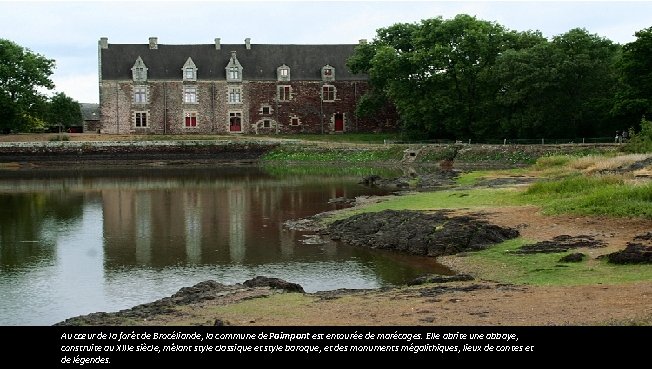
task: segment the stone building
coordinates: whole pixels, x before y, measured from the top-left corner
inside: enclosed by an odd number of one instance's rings
[[[354,114],[356,103],[368,88],[367,76],[353,74],[344,66],[357,45],[288,45],[254,44],[247,37],[244,44],[222,44],[218,37],[213,44],[179,45],[159,44],[157,38],[151,37],[148,44],[109,44],[107,38],[101,38],[98,45],[101,132],[110,134],[151,133],[159,134],[222,133],[247,133],[251,134],[361,132],[394,130],[396,122],[395,113],[389,108],[370,118],[357,118]]]
[[[96,133],[101,128],[100,123],[99,104],[89,103],[80,103],[80,107],[83,121],[83,132],[91,132]]]

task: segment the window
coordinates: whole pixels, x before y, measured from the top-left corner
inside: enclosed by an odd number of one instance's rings
[[[138,57],[135,62],[132,68],[131,67],[133,81],[140,82],[145,82],[147,79],[147,69],[148,69],[145,65],[141,57]]]
[[[197,103],[197,88],[193,86],[186,86],[185,88],[184,86],[184,91],[183,102],[186,103]]]
[[[280,81],[290,81],[290,68],[286,65],[284,64],[277,68],[277,80]]]
[[[262,109],[262,113],[263,115],[267,115],[271,114],[271,107],[269,106],[263,106]]]
[[[147,112],[135,112],[134,117],[134,126],[137,127],[141,128],[143,127],[147,127]]]
[[[291,117],[290,124],[292,126],[296,126],[300,125],[300,121],[298,117]]]
[[[335,87],[331,85],[324,85],[322,88],[322,100],[325,101],[334,101],[335,99]]]
[[[229,88],[228,101],[229,103],[234,104],[240,103],[242,102],[241,97],[241,91],[240,87],[231,87],[233,88]]]
[[[325,65],[327,66],[322,67],[321,73],[323,82],[324,81],[334,81],[335,79],[335,71],[333,67],[329,65]]]
[[[229,62],[225,68],[227,82],[242,82],[242,75],[243,69],[237,58],[235,51],[231,51],[231,57]]]
[[[289,101],[291,98],[291,86],[290,86],[284,85],[286,86],[278,86],[278,100],[281,101]]]
[[[134,70],[134,80],[139,81],[144,81],[145,79],[145,68],[141,67],[135,67]]]
[[[134,86],[134,95],[133,102],[137,104],[146,104],[147,102],[147,87],[145,86]]]
[[[197,113],[195,112],[186,112],[185,115],[185,127],[196,127],[197,125]]]
[[[238,80],[240,79],[239,74],[239,68],[234,66],[229,68],[229,79],[232,80]]]
[[[182,69],[183,76],[183,80],[186,81],[196,81],[197,73],[197,68],[193,61],[192,62],[192,58],[189,57],[186,61]]]
[[[271,121],[267,119],[266,119],[264,120],[263,121],[263,128],[270,128],[271,126]]]

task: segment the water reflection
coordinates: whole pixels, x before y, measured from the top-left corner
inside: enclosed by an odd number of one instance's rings
[[[171,294],[179,288],[207,279],[214,279],[224,283],[236,283],[257,275],[271,275],[302,284],[307,291],[341,288],[369,288],[398,283],[438,268],[431,260],[357,249],[331,243],[323,245],[305,245],[299,242],[303,233],[283,230],[283,221],[337,208],[327,200],[336,197],[353,197],[374,191],[356,184],[358,176],[300,174],[272,175],[258,168],[207,168],[68,172],[27,172],[19,176],[0,173],[0,296],[0,324],[51,324],[71,316],[97,311],[114,311]]]

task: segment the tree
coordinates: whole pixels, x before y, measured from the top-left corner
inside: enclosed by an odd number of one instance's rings
[[[31,109],[45,98],[39,90],[40,88],[51,89],[55,86],[50,79],[54,65],[54,61],[46,58],[40,54],[36,54],[8,40],[0,39],[0,131],[21,130],[30,118],[38,118],[31,113]]]
[[[508,31],[498,24],[477,19],[468,15],[458,15],[454,19],[445,20],[440,17],[421,21],[417,24],[397,24],[377,31],[377,36],[371,44],[359,46],[347,64],[354,73],[360,72],[369,74],[372,90],[362,99],[358,108],[358,114],[374,109],[386,99],[395,104],[400,116],[403,130],[413,136],[464,138],[468,137],[477,138],[490,135],[498,129],[498,112],[495,97],[501,86],[493,75],[497,57],[509,49],[529,46],[538,39],[529,33],[525,36]]]
[[[48,104],[48,109],[47,118],[48,124],[52,127],[56,127],[67,128],[74,125],[79,125],[83,123],[83,120],[79,103],[70,97],[66,96],[65,93],[56,93],[50,100]]]
[[[619,46],[606,39],[602,38],[583,29],[574,29],[555,37],[549,42],[544,39],[528,48],[507,51],[498,58],[495,76],[500,82],[502,87],[496,99],[504,107],[501,116],[501,126],[508,137],[553,137],[558,138],[591,137],[598,135],[610,135],[614,119],[609,110],[616,92],[617,82],[616,63],[619,53]]]
[[[643,116],[652,117],[652,57],[652,27],[635,32],[636,40],[623,46],[622,58],[620,62],[620,77],[623,85],[615,102],[613,112],[618,116],[622,117],[628,126],[619,128],[627,128],[635,123]]]

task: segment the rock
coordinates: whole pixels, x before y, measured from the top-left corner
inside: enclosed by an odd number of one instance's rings
[[[361,184],[368,186],[373,186],[375,185],[377,180],[381,179],[382,178],[378,175],[372,175],[364,177],[360,183]]]
[[[610,263],[617,264],[648,264],[652,263],[652,246],[645,246],[639,243],[633,243],[629,242],[624,250],[608,254],[607,258]]]
[[[652,241],[652,232],[648,232],[643,234],[637,235],[634,238],[634,240],[639,241]]]
[[[565,256],[559,259],[559,262],[580,262],[584,259],[585,255],[586,254],[580,253],[572,253],[570,254]]]
[[[251,288],[256,287],[268,287],[276,289],[281,289],[287,292],[294,292],[305,293],[304,289],[299,284],[288,282],[282,279],[262,276],[258,276],[254,278],[243,282],[243,286],[244,285]]]
[[[459,281],[469,281],[475,279],[471,275],[465,274],[451,275],[453,276],[438,275],[426,275],[418,277],[412,280],[407,283],[408,286],[425,284],[428,283],[445,283]]]
[[[226,325],[224,321],[220,319],[215,319],[213,326],[224,326]]]
[[[303,239],[299,240],[302,244],[311,245],[319,245],[327,243],[327,241],[323,239],[320,235],[316,234],[313,234],[309,235],[303,235]]]
[[[566,252],[571,249],[582,248],[599,248],[606,247],[606,245],[603,241],[594,239],[592,236],[584,235],[573,236],[565,235],[555,236],[552,240],[538,242],[534,244],[523,245],[517,250],[512,253],[519,254],[546,253],[557,253]]]
[[[328,200],[328,203],[331,204],[350,204],[355,203],[356,200],[343,197],[338,197],[336,198],[332,198]]]
[[[191,287],[186,287],[182,288],[176,293],[170,297],[176,304],[184,305],[202,301],[215,299],[218,293],[226,291],[230,289],[229,287],[225,285],[212,280],[208,280],[199,283]]]
[[[516,229],[497,226],[471,216],[447,216],[445,211],[430,213],[414,211],[402,211],[387,210],[380,212],[364,213],[334,222],[327,227],[333,240],[340,240],[350,245],[369,248],[393,250],[409,254],[433,256],[450,255],[465,251],[479,250],[508,239],[518,237],[519,233]]]

